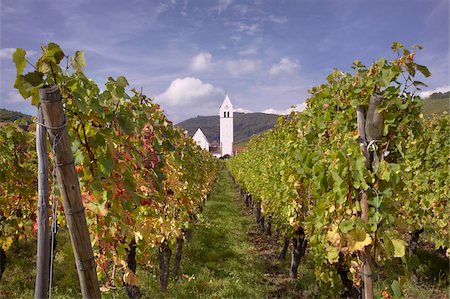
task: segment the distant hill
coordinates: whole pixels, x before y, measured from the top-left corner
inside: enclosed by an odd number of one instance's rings
[[[422,109],[424,115],[427,116],[434,114],[439,114],[444,112],[445,111],[450,112],[450,91],[443,93],[439,92],[431,94],[429,97],[423,100],[424,102]]]
[[[30,115],[24,114],[20,112],[8,110],[6,109],[0,108],[0,122],[12,122],[14,121],[23,119],[27,121],[27,122],[31,122],[32,118]]]
[[[234,140],[237,142],[247,139],[253,135],[260,133],[268,129],[273,128],[276,120],[279,115],[262,113],[246,113],[234,112]],[[202,130],[210,142],[215,141],[213,140],[219,141],[220,137],[220,124],[219,115],[213,116],[198,116],[178,123],[177,126],[181,127],[187,130],[190,136],[193,136],[198,128]]]

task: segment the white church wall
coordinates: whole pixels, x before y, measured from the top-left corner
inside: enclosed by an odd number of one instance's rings
[[[225,155],[233,155],[233,144],[234,138],[233,129],[234,131],[233,124],[233,107],[229,98],[227,94],[219,110],[220,122],[220,136],[221,152],[222,156]]]
[[[228,154],[228,155],[232,155],[233,136],[233,118],[227,118],[221,117],[220,120],[220,139],[222,152],[222,156]]]
[[[196,132],[192,138],[201,148],[209,151],[209,143],[206,137],[203,132],[202,132],[200,128],[196,131]]]

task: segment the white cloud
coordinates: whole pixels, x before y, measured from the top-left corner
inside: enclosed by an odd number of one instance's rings
[[[242,22],[227,22],[223,25],[234,28],[234,31],[242,33],[246,33],[246,34],[251,36],[258,32],[259,32],[263,31],[262,27],[260,23],[249,23],[249,24]]]
[[[186,77],[184,78],[178,78],[171,82],[170,86],[161,94],[156,97],[156,101],[161,101],[161,103],[176,107],[186,107],[190,106],[194,107],[199,105],[220,102],[224,95],[224,89],[216,87],[211,84],[202,82],[200,79],[193,77]]]
[[[248,34],[248,35],[252,35],[260,31],[262,31],[261,25],[260,25],[256,23],[251,24],[247,24],[239,22],[240,23],[236,23],[236,30],[239,32],[244,32]]]
[[[287,17],[283,16],[279,16],[269,15],[268,20],[269,21],[274,22],[272,23],[282,24],[287,23],[288,20]]]
[[[203,71],[208,69],[211,65],[212,56],[210,53],[206,52],[202,52],[193,58],[190,66],[193,71]]]
[[[0,51],[0,59],[12,59],[12,55],[16,49],[14,48],[1,48]]]
[[[8,59],[12,60],[12,54],[15,52],[16,48],[1,48],[0,51],[0,59]],[[30,57],[36,54],[38,52],[30,50],[29,50],[27,51],[26,52],[27,56]]]
[[[432,94],[438,92],[444,93],[448,91],[450,91],[450,86],[444,86],[437,88],[433,90],[425,91],[420,92],[419,95],[422,98],[427,98]]]
[[[306,103],[304,102],[299,104],[298,104],[293,108],[282,109],[278,109],[270,108],[263,111],[261,112],[271,114],[287,115],[291,113],[291,111],[295,111],[299,112],[305,110],[306,106]]]
[[[216,10],[217,10],[218,14],[220,14],[228,8],[233,2],[233,0],[219,0],[217,6],[213,9]]]
[[[296,72],[300,67],[298,60],[292,60],[287,57],[285,57],[281,59],[279,63],[272,65],[270,72],[269,70],[270,75],[277,75],[281,73],[285,73],[292,74]]]
[[[258,68],[262,61],[258,60],[240,59],[242,60],[231,60],[226,62],[226,67],[229,73],[233,76],[237,76],[253,72]]]
[[[158,16],[169,10],[175,6],[177,1],[171,0],[167,2],[166,3],[162,2],[157,6],[156,5],[155,11]]]

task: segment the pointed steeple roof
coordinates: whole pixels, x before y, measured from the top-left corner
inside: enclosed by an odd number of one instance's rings
[[[234,107],[233,106],[229,97],[227,93],[225,97],[225,98],[220,108],[222,109],[223,108],[226,106],[230,107]]]

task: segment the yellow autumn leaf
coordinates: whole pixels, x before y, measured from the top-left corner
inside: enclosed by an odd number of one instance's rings
[[[338,246],[340,245],[340,241],[341,237],[339,233],[338,232],[338,227],[337,225],[333,225],[329,231],[328,231],[326,235],[326,239],[332,243],[333,245]]]
[[[405,254],[405,247],[406,243],[404,240],[396,239],[392,239],[391,241],[394,247],[394,257],[403,257]]]
[[[348,241],[348,247],[351,252],[362,250],[364,247],[371,244],[372,240],[371,236],[367,233],[366,233],[365,237],[362,241],[358,238],[354,238],[353,235],[350,235],[350,239]]]
[[[143,239],[143,237],[141,233],[142,232],[136,231],[135,234],[136,241],[137,239],[138,241]]]
[[[339,250],[337,248],[333,247],[328,247],[327,250],[327,258],[329,262],[333,264],[334,263],[338,262],[339,258]]]
[[[10,247],[13,241],[13,238],[11,237],[7,237],[7,238],[3,240],[2,245],[2,249],[5,251],[7,251]]]

